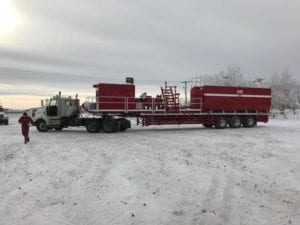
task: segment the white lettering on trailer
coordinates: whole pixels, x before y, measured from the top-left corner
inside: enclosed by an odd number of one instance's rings
[[[256,98],[271,98],[271,95],[251,95],[241,94],[243,95],[239,94],[227,94],[211,93],[204,93],[204,96],[208,96],[221,97],[241,97]]]

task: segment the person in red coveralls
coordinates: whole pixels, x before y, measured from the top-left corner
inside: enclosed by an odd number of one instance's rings
[[[31,117],[28,116],[26,112],[25,113],[24,111],[23,116],[20,117],[18,121],[21,125],[22,130],[22,134],[24,137],[24,142],[25,144],[30,141],[29,136],[29,124],[32,124],[33,122],[31,118]]]

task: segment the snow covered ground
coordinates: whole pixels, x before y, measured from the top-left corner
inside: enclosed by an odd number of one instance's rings
[[[44,225],[60,224],[79,225],[149,224],[153,225],[166,224],[175,225],[202,224],[219,225],[267,224],[271,225],[290,224],[300,224],[300,119],[274,119],[255,128],[226,129],[222,130],[204,128],[200,125],[172,126],[133,127],[125,133],[107,134],[103,133],[93,134],[87,133],[84,128],[66,129],[60,132],[41,133],[31,127],[31,142],[25,145],[20,134],[20,128],[16,121],[18,115],[11,115],[10,126],[0,126],[0,225]]]

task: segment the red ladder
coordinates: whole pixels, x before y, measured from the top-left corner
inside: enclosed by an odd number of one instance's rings
[[[180,107],[179,100],[179,96],[180,94],[176,92],[176,86],[169,86],[165,85],[165,88],[161,87],[161,90],[165,105],[165,108],[167,112],[178,112]]]

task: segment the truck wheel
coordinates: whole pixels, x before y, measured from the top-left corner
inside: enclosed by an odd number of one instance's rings
[[[248,127],[254,127],[256,125],[256,121],[255,117],[251,116],[246,116],[243,122],[243,126],[246,127],[250,128]]]
[[[100,131],[100,126],[98,121],[96,120],[88,120],[86,126],[87,131],[90,133],[96,133]]]
[[[128,127],[129,129],[130,127],[130,121],[128,121],[128,120],[124,118],[120,118],[119,120],[120,126],[120,131],[126,131]]]
[[[113,119],[105,119],[102,124],[102,130],[107,133],[112,133],[117,131],[117,121]]]
[[[9,123],[7,119],[4,123],[4,125],[8,125]]]
[[[49,131],[48,130],[48,128],[46,122],[43,120],[41,120],[37,122],[36,126],[38,130],[38,131],[43,132]]]
[[[218,117],[216,122],[215,127],[219,129],[223,129],[226,128],[227,124],[227,121],[225,117]]]
[[[241,126],[242,122],[240,117],[238,116],[234,116],[230,119],[229,124],[230,128],[239,128]]]
[[[212,128],[213,126],[213,124],[203,124],[204,127],[208,128]]]

